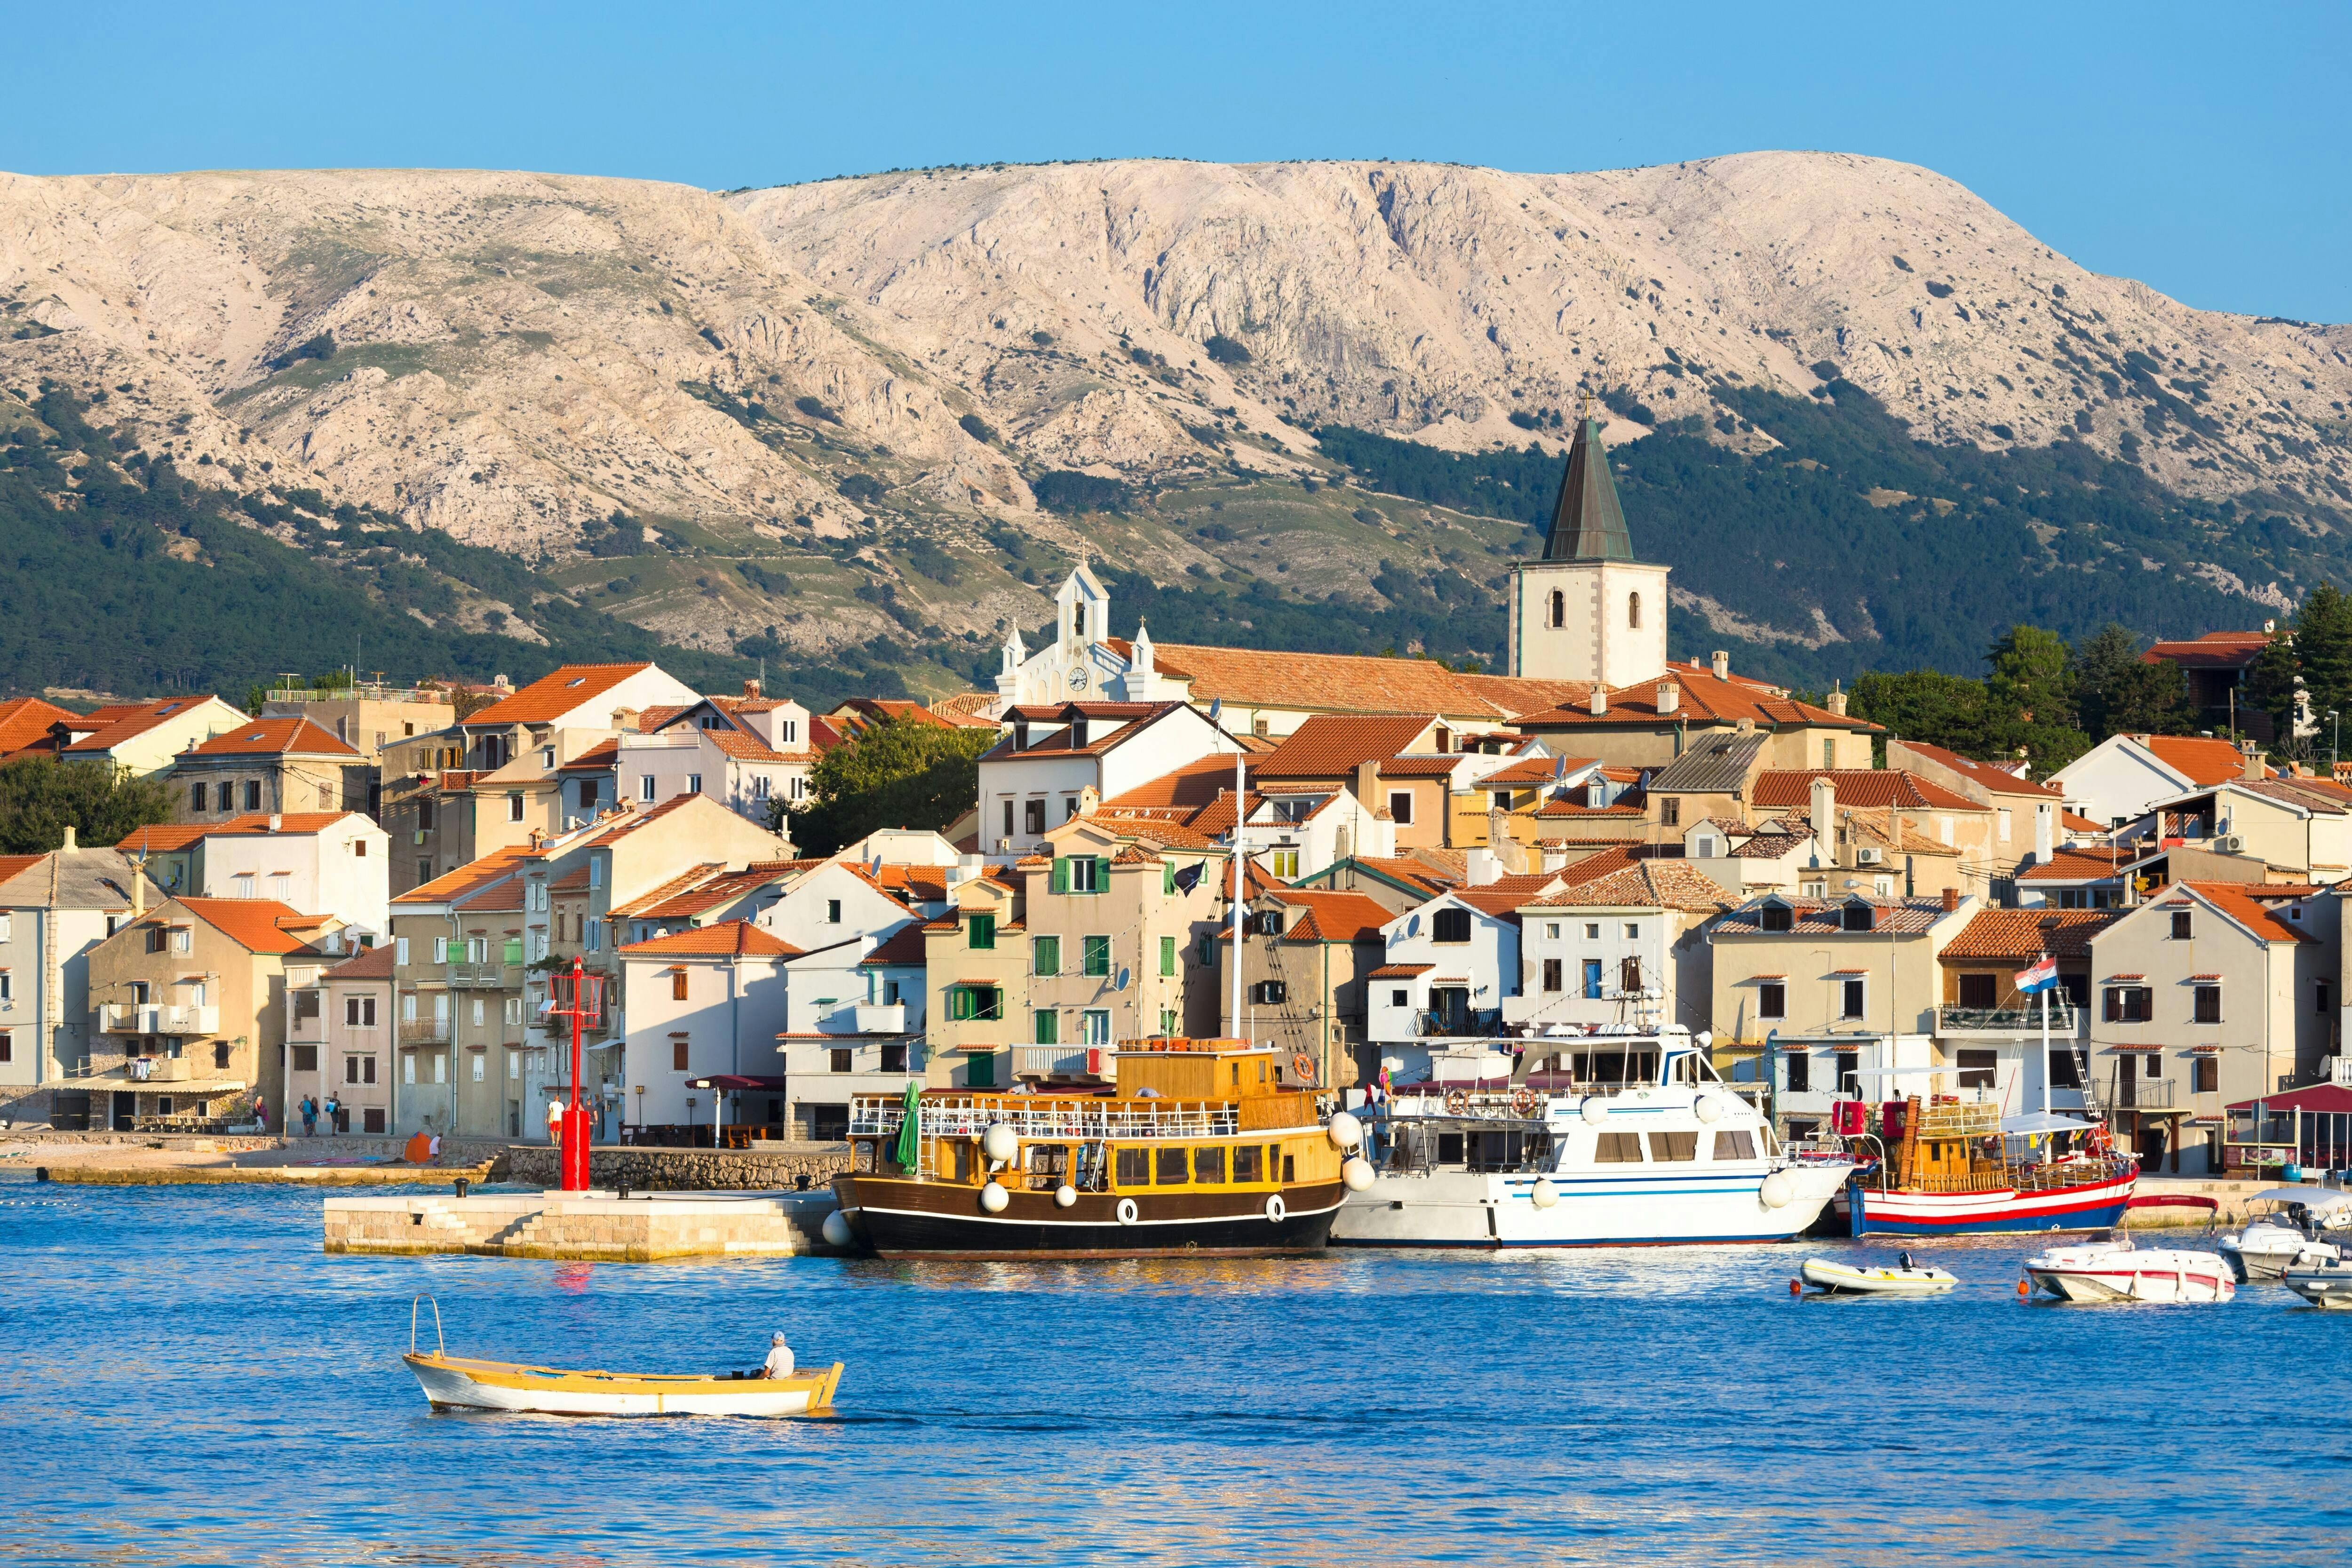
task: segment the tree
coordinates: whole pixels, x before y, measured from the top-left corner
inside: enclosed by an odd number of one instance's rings
[[[1986,756],[2026,756],[2038,773],[2045,775],[2089,750],[2091,739],[2076,726],[2072,650],[2061,637],[2043,628],[2016,624],[1987,653],[1991,671],[1986,682]]]
[[[2300,703],[2301,649],[2297,639],[2284,632],[2271,637],[2248,670],[2238,703],[2242,710],[2264,712],[2272,718],[2276,751],[2292,751],[2295,736],[2295,718]]]
[[[824,752],[811,773],[811,804],[778,817],[803,855],[830,855],[881,827],[943,828],[970,808],[977,795],[977,761],[998,739],[994,729],[955,728],[908,719],[895,718],[868,727]]]
[[[2078,723],[2095,742],[2117,733],[2185,734],[2191,728],[2185,680],[2179,666],[2168,660],[2148,660],[2143,657],[2141,637],[2118,624],[2111,623],[2076,647],[2073,673]]]
[[[83,847],[111,846],[142,826],[171,820],[172,794],[160,780],[136,778],[102,763],[60,763],[52,758],[33,755],[0,764],[0,854],[38,854],[61,847],[68,824]]]
[[[1985,738],[1985,688],[1981,682],[1922,668],[1901,674],[1866,672],[1854,680],[1849,701],[1850,715],[1883,725],[1893,737],[1940,746],[1970,756],[1981,754]]]
[[[2293,636],[2294,658],[2301,672],[2312,713],[2352,711],[2352,602],[2330,582],[2322,582],[2305,599],[2295,618]],[[2283,739],[2293,733],[2289,725],[2282,723],[2278,733]]]

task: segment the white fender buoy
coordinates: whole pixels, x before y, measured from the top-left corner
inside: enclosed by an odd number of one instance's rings
[[[1054,1200],[1057,1207],[1066,1209],[1074,1205],[1077,1198],[1077,1194],[1074,1187],[1066,1183],[1056,1187],[1054,1196]]]
[[[1282,1194],[1278,1193],[1269,1195],[1265,1207],[1265,1217],[1272,1223],[1280,1224],[1286,1218],[1286,1205]]]
[[[1116,1211],[1117,1220],[1123,1226],[1131,1226],[1137,1223],[1139,1212],[1136,1202],[1130,1197],[1123,1197],[1118,1202]]]
[[[1711,1093],[1703,1093],[1696,1098],[1694,1104],[1694,1114],[1702,1124],[1711,1124],[1720,1120],[1725,1111],[1720,1098]]]
[[[1369,1162],[1360,1157],[1352,1157],[1343,1162],[1340,1173],[1342,1183],[1349,1192],[1363,1192],[1373,1184],[1375,1173]]]
[[[982,1151],[986,1158],[1003,1165],[1010,1165],[1019,1153],[1019,1142],[1013,1129],[1008,1124],[997,1121],[987,1128],[982,1138]]]
[[[980,1200],[982,1208],[990,1214],[1002,1214],[1009,1205],[1009,1194],[1000,1183],[991,1179],[981,1190]]]
[[[1610,1116],[1606,1101],[1600,1097],[1588,1095],[1582,1101],[1580,1110],[1581,1120],[1588,1125],[1596,1127],[1603,1123]]]
[[[1559,1200],[1559,1190],[1548,1177],[1539,1177],[1531,1188],[1530,1198],[1534,1205],[1540,1209],[1549,1209],[1556,1205]]]
[[[850,1248],[856,1242],[855,1229],[843,1212],[837,1209],[826,1215],[822,1226],[822,1237],[826,1245],[838,1248]]]
[[[1341,1111],[1332,1116],[1327,1127],[1327,1134],[1335,1148],[1343,1152],[1353,1150],[1360,1145],[1362,1139],[1362,1129],[1360,1121],[1349,1112]]]
[[[1775,1172],[1766,1177],[1759,1189],[1759,1198],[1766,1207],[1776,1210],[1785,1206],[1795,1197],[1794,1184],[1784,1172]]]

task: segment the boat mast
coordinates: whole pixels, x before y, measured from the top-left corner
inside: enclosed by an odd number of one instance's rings
[[[1232,918],[1233,962],[1232,969],[1229,1038],[1241,1038],[1242,1016],[1244,944],[1244,751],[1236,741],[1234,757],[1235,820],[1234,828]]]

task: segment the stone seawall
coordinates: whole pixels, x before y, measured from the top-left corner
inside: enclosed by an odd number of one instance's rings
[[[830,1192],[699,1196],[637,1196],[624,1200],[606,1192],[574,1197],[537,1192],[481,1194],[462,1197],[329,1197],[323,1206],[323,1247],[329,1253],[378,1256],[422,1256],[455,1253],[518,1258],[639,1262],[716,1257],[775,1258],[835,1251],[822,1241],[823,1219],[835,1209]]]
[[[601,1146],[591,1149],[591,1183],[598,1189],[653,1192],[739,1191],[768,1193],[829,1190],[831,1177],[849,1168],[849,1145],[828,1143],[773,1143],[752,1151]],[[546,1144],[509,1145],[499,1179],[552,1188],[560,1180],[558,1151]]]

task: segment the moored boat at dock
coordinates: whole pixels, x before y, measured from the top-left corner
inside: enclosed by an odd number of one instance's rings
[[[2127,1237],[2109,1240],[2075,1243],[2028,1258],[2023,1268],[2035,1287],[2049,1295],[2073,1302],[2218,1303],[2233,1300],[2237,1284],[2231,1270],[2217,1253],[2182,1248],[2137,1248]]]
[[[1352,1121],[1334,1133],[1326,1098],[1303,1078],[1313,1064],[1236,1039],[1153,1038],[1114,1051],[1116,1083],[1108,1091],[1010,1093],[929,1091],[904,1101],[877,1095],[855,1099],[851,1112],[852,1170],[834,1181],[848,1236],[882,1256],[1120,1258],[1172,1255],[1270,1255],[1321,1249],[1343,1195],[1341,1143],[1352,1139]]]
[[[1334,1245],[1391,1247],[1549,1247],[1770,1242],[1801,1235],[1854,1168],[1845,1159],[1797,1160],[1780,1145],[1759,1112],[1717,1080],[1700,1041],[1680,1028],[1659,1033],[1606,1034],[1527,1039],[1514,1078],[1423,1084],[1397,1089],[1370,1120],[1373,1181],[1349,1196],[1332,1229]]]
[[[2101,1125],[2044,1111],[2003,1118],[1998,1103],[1977,1090],[1954,1095],[1914,1096],[1875,1108],[1848,1100],[1837,1108],[1853,1131],[1829,1139],[1825,1147],[1862,1157],[1862,1168],[1834,1205],[1852,1235],[1932,1236],[2105,1230],[2116,1226],[2132,1196],[2139,1171],[2135,1161],[2113,1150]]]

